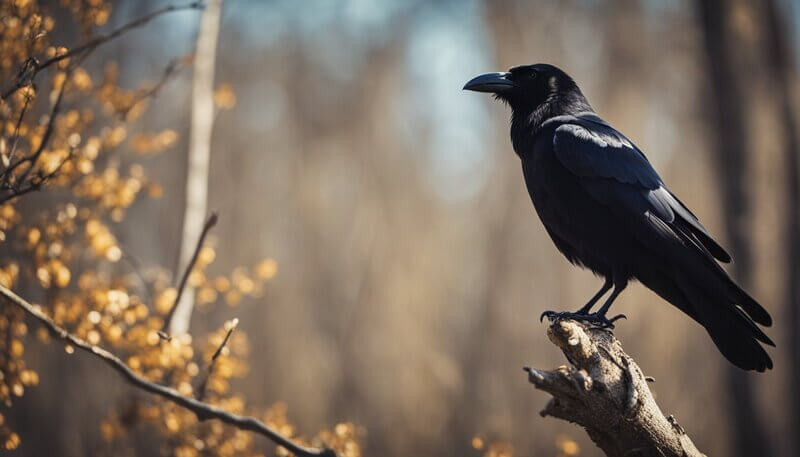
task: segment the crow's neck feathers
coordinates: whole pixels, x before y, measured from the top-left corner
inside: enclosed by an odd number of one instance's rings
[[[564,115],[574,115],[587,112],[594,112],[592,108],[576,84],[561,90],[553,90],[544,101],[537,106],[522,103],[518,107],[512,100],[510,104],[512,109],[511,124],[511,135],[514,148],[517,154],[521,155],[531,147],[535,137],[544,122],[553,117]]]

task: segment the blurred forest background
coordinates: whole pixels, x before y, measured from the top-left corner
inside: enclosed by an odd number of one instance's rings
[[[207,206],[220,214],[205,255],[210,286],[198,288],[198,305],[191,321],[191,335],[218,335],[223,322],[236,316],[249,353],[229,389],[246,397],[249,411],[285,402],[291,422],[306,435],[345,420],[357,424],[365,455],[482,455],[482,442],[507,442],[517,456],[600,454],[578,426],[537,415],[549,396],[532,389],[520,367],[562,365],[562,353],[548,343],[537,317],[545,309],[577,309],[600,285],[599,279],[568,264],[554,248],[533,211],[508,136],[508,109],[490,98],[460,90],[476,74],[539,61],[557,64],[576,79],[596,111],[639,145],[676,194],[695,211],[735,258],[730,270],[772,314],[775,370],[760,375],[738,372],[717,351],[703,329],[638,284],[628,289],[613,309],[629,316],[614,332],[655,383],[652,387],[665,414],[674,414],[701,451],[711,455],[800,455],[800,336],[800,244],[796,91],[800,6],[787,0],[709,0],[429,1],[225,0],[222,5],[214,78],[218,108],[213,118]],[[21,440],[12,456],[181,455],[167,438],[147,431],[111,442],[110,416],[124,426],[133,402],[153,402],[88,355],[67,356],[58,344],[38,343],[33,323],[25,340],[25,360],[39,380],[0,412]],[[113,268],[163,284],[176,283],[184,210],[192,95],[192,64],[180,65],[149,103],[147,114],[131,122],[127,132],[166,132],[164,151],[154,156],[137,152],[151,197],[133,200],[122,219],[110,211],[99,215],[129,262]],[[172,60],[193,54],[202,10],[166,14],[96,49],[81,65],[99,86],[110,60],[117,63],[117,84],[131,89],[158,81]],[[56,22],[51,43],[71,47],[84,41],[69,9],[59,1],[38,2]],[[111,1],[108,18],[97,30],[107,32],[168,3],[164,0]],[[65,202],[64,193],[46,186],[16,206],[23,222]],[[21,273],[12,289],[45,307],[55,295]],[[105,165],[127,171],[127,151],[118,149]],[[0,245],[4,265],[19,255],[10,238]],[[254,266],[262,280],[254,292],[241,266]],[[165,292],[157,286],[140,300],[149,307]]]

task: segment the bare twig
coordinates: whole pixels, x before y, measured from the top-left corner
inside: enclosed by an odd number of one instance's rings
[[[14,190],[13,195],[1,198],[0,199],[0,204],[11,198],[19,196],[39,189],[48,181],[57,175],[65,163],[69,162],[74,156],[74,148],[70,148],[66,157],[49,173],[38,172],[37,175],[31,178],[26,185],[22,184]]]
[[[190,9],[202,9],[204,6],[203,2],[196,1],[182,5],[170,5],[154,11],[128,23],[106,35],[101,35],[64,53],[48,59],[41,63],[34,58],[27,59],[25,67],[20,72],[15,82],[2,92],[0,99],[4,100],[14,93],[18,90],[31,84],[36,75],[43,70],[61,61],[83,53],[90,53],[99,46],[118,37],[131,30],[142,26],[159,16],[166,13]]]
[[[214,227],[218,220],[218,216],[215,211],[207,220],[203,228],[194,250],[193,254],[188,264],[187,264],[178,287],[175,302],[165,317],[162,330],[166,330],[169,329],[177,306],[186,287],[189,276],[197,260],[200,251],[203,245],[205,239],[210,229]]]
[[[540,414],[574,422],[584,427],[592,440],[610,457],[637,456],[682,457],[698,457],[702,456],[683,429],[672,416],[665,416],[656,403],[649,388],[647,379],[633,359],[624,352],[621,345],[610,331],[569,320],[555,320],[548,328],[548,338],[560,348],[571,364],[551,371],[526,367],[530,383],[553,396]]]
[[[238,319],[234,319],[226,323],[227,332],[223,340],[214,353],[211,358],[208,365],[206,374],[198,388],[196,398],[202,402],[205,396],[208,382],[213,373],[216,361],[222,353],[234,331],[238,325]]]
[[[13,163],[0,175],[4,181],[10,180],[15,169],[25,163],[29,163],[29,165],[17,182],[23,182],[34,166],[36,162],[48,144],[54,128],[56,119],[60,111],[60,107],[67,84],[67,79],[62,84],[60,88],[55,102],[48,117],[48,121],[41,141],[35,152],[29,156],[24,157]]]
[[[25,102],[22,108],[14,129],[13,140],[9,151],[7,155],[3,157],[3,164],[5,167],[9,166],[14,157],[14,155],[19,139],[19,132],[21,124],[25,115],[30,102],[33,97],[29,95],[25,97]]]
[[[147,98],[156,97],[165,84],[181,69],[183,65],[182,62],[186,59],[176,58],[171,60],[165,68],[160,80],[154,85],[139,92],[131,102],[125,107],[118,110],[118,114],[122,119],[126,118],[132,109]]]
[[[0,197],[0,204],[10,199],[40,188],[45,182],[54,176],[60,170],[64,163],[72,158],[72,150],[67,158],[59,164],[55,171],[46,175],[40,173],[37,180],[27,181],[28,176],[35,167],[38,160],[45,149],[48,145],[54,129],[56,119],[60,111],[61,104],[66,87],[68,83],[65,79],[60,88],[55,102],[51,110],[43,136],[36,150],[31,154],[22,158],[11,164],[4,170],[0,174],[0,191],[6,191],[9,193]],[[14,178],[14,171],[23,164],[27,164],[27,167],[18,178]]]
[[[172,388],[154,383],[137,374],[116,356],[110,352],[96,345],[92,345],[62,328],[40,310],[38,306],[34,306],[4,286],[0,285],[0,294],[9,302],[35,318],[54,335],[68,344],[97,357],[117,372],[129,383],[135,387],[161,397],[194,413],[201,419],[216,419],[242,430],[250,431],[264,436],[298,456],[305,457],[337,457],[333,450],[308,447],[297,444],[254,417],[237,415],[216,406],[191,398],[182,395]]]
[[[154,303],[152,292],[142,271],[142,267],[141,262],[129,251],[127,244],[122,242],[121,240],[116,240],[122,251],[121,260],[128,264],[132,273],[136,278],[139,284],[139,286],[142,292],[146,297],[148,303]]]

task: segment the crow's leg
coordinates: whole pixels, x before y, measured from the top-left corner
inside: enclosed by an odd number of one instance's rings
[[[590,310],[596,303],[606,292],[612,288],[613,283],[612,279],[607,277],[603,285],[599,291],[581,308],[573,314],[589,314]]]
[[[547,310],[540,315],[540,322],[546,317],[551,320],[556,319],[564,319],[569,318],[580,319],[581,316],[588,316],[590,310],[596,303],[607,291],[611,289],[613,282],[611,278],[607,278],[599,291],[581,308],[575,312],[558,312]]]
[[[621,282],[615,281],[614,289],[600,309],[595,313],[588,315],[589,319],[586,321],[589,322],[596,323],[603,327],[613,328],[614,327],[613,323],[617,320],[624,318],[628,318],[624,314],[620,314],[609,319],[605,316],[615,300],[619,295],[627,286],[627,281]]]
[[[610,281],[607,281],[599,293],[594,296],[586,306],[577,312],[573,313],[567,312],[561,312],[545,311],[540,317],[540,321],[545,317],[551,320],[571,319],[596,325],[602,328],[614,328],[613,324],[616,320],[627,317],[623,314],[617,315],[610,319],[605,316],[608,310],[618,296],[627,287],[627,281],[614,281],[614,289],[611,294],[600,309],[595,313],[589,313],[587,312],[600,296],[608,290]]]

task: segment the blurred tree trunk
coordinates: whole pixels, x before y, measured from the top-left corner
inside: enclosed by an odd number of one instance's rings
[[[750,201],[746,193],[746,178],[748,135],[746,124],[747,104],[742,90],[743,78],[749,78],[753,75],[748,71],[741,71],[737,56],[741,59],[742,53],[737,51],[732,29],[728,27],[735,3],[725,0],[697,0],[696,6],[704,40],[707,82],[701,99],[711,118],[714,155],[720,187],[727,238],[735,261],[731,266],[733,276],[747,288],[753,277],[753,257],[749,237],[750,228],[747,219],[750,214]],[[732,422],[732,453],[739,456],[772,456],[773,452],[756,408],[749,374],[727,363],[726,379],[729,391],[728,403]]]
[[[785,244],[787,276],[785,280],[784,304],[786,315],[789,320],[789,346],[791,361],[789,376],[789,384],[791,388],[791,430],[800,430],[800,389],[795,385],[800,378],[800,171],[800,145],[798,141],[797,122],[794,109],[794,93],[792,81],[796,75],[792,54],[791,39],[782,15],[779,6],[775,0],[766,0],[763,4],[763,24],[761,28],[764,34],[762,42],[777,105],[779,140],[785,159],[786,222],[783,241]],[[800,438],[794,433],[792,455],[800,455]]]
[[[214,112],[213,97],[214,70],[222,0],[210,0],[206,5],[199,28],[194,59],[194,66],[191,121],[188,154],[188,166],[186,182],[186,201],[177,275],[185,268],[190,268],[190,262],[204,226],[207,209],[210,151]],[[194,288],[187,284],[173,315],[169,330],[173,334],[180,334],[188,332],[194,301]]]

